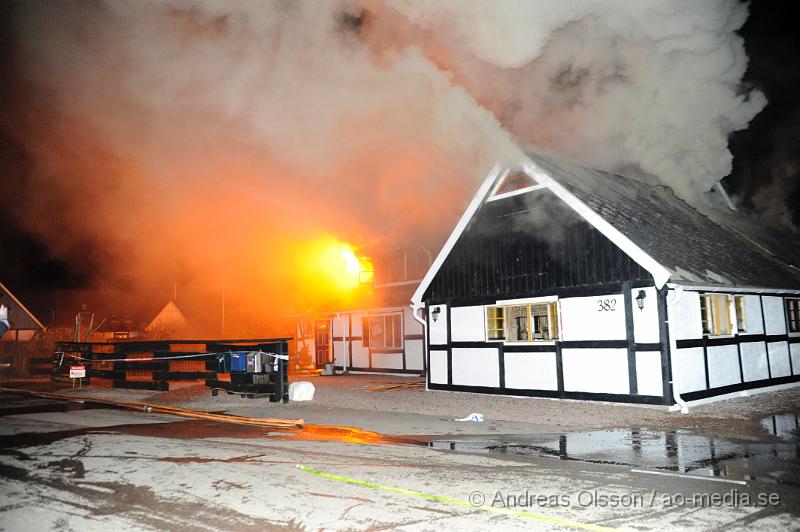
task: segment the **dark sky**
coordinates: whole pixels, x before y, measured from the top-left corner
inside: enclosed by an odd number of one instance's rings
[[[750,4],[750,16],[741,31],[750,60],[744,81],[763,91],[767,95],[768,105],[753,120],[748,129],[733,134],[730,140],[730,147],[734,157],[732,174],[723,182],[728,190],[742,197],[742,205],[751,208],[763,207],[771,198],[779,194],[789,195],[786,203],[791,206],[788,214],[795,226],[800,226],[800,118],[800,33],[797,24],[800,14],[800,2],[759,0]],[[759,198],[759,190],[765,197]]]
[[[753,121],[747,130],[735,133],[729,141],[734,157],[733,173],[725,180],[726,187],[746,209],[759,210],[770,208],[772,199],[777,195],[789,197],[790,210],[784,213],[784,219],[791,219],[795,225],[800,225],[800,109],[797,99],[800,94],[800,69],[797,65],[800,54],[800,33],[795,26],[800,18],[800,3],[762,0],[751,3],[749,19],[741,30],[750,60],[744,82],[765,92],[769,104]],[[90,242],[66,259],[56,258],[49,253],[47,246],[15,223],[8,212],[0,209],[0,279],[34,306],[36,301],[47,301],[50,289],[83,287],[91,281],[95,253]],[[0,193],[9,198],[26,185],[26,174],[32,155],[10,140],[14,126],[2,109],[25,102],[5,80],[14,79],[13,48],[8,29],[8,4],[2,2],[0,9],[0,147]]]

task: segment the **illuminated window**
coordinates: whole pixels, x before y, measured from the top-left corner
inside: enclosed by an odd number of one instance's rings
[[[735,309],[737,325],[737,330],[739,333],[747,331],[747,323],[745,311],[745,305],[744,296],[735,296],[734,299],[735,305]]]
[[[731,296],[724,294],[710,294],[706,295],[701,295],[700,299],[701,321],[702,321],[703,333],[713,336],[728,335],[732,333],[731,312],[730,306],[731,302]]]
[[[510,342],[521,342],[552,341],[558,339],[558,319],[557,302],[540,302],[530,304],[486,307],[486,326],[487,340],[504,340]]]
[[[789,332],[800,332],[800,298],[785,298],[785,304],[788,318]]]
[[[487,338],[490,340],[505,340],[504,315],[502,307],[487,307]]]
[[[363,345],[367,347],[381,349],[401,349],[403,339],[401,325],[401,316],[398,312],[394,314],[376,315],[362,318],[363,340]]]

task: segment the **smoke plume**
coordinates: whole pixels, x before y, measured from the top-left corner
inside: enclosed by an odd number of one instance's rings
[[[737,30],[747,17],[746,5],[733,2],[656,1],[386,1],[254,2],[53,2],[33,0],[7,6],[11,59],[1,115],[5,142],[22,148],[25,164],[7,182],[18,193],[2,196],[2,204],[28,231],[47,242],[54,254],[91,262],[95,285],[127,286],[137,302],[160,286],[184,285],[204,305],[224,291],[244,324],[257,329],[268,315],[318,308],[327,299],[321,278],[308,268],[308,242],[343,241],[361,248],[438,247],[491,164],[519,157],[515,141],[608,170],[622,170],[663,180],[691,201],[731,171],[727,135],[744,127],[766,102],[760,93],[743,91],[739,83],[748,62]]]

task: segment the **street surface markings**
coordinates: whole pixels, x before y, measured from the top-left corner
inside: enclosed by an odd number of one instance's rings
[[[547,516],[533,513],[525,512],[490,506],[475,506],[466,501],[407,489],[384,485],[323,472],[301,464],[297,464],[297,468],[303,471],[317,476],[355,485],[397,493],[421,498],[436,502],[440,502],[459,506],[474,510],[478,510],[542,521],[584,530],[591,530],[601,532],[607,532],[619,530],[614,528]]]
[[[701,480],[705,481],[729,483],[747,486],[747,482],[742,480],[737,480],[715,477],[707,477],[687,474],[657,471],[637,469],[631,469],[630,471],[634,473],[650,474],[655,475],[673,477],[694,480]]]

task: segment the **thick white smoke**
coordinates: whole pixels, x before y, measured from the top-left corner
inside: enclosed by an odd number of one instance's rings
[[[655,176],[692,202],[730,172],[732,157],[728,149],[728,135],[746,126],[767,102],[761,92],[743,90],[740,82],[748,64],[742,38],[735,33],[747,19],[747,4],[725,0],[708,1],[680,0],[583,0],[535,1],[525,0],[465,1],[390,0],[391,7],[412,24],[403,41],[413,43],[418,28],[426,29],[425,38],[479,101],[498,116],[502,124],[524,143],[543,148],[599,168]]]
[[[16,105],[7,108],[5,134],[25,146],[33,161],[28,190],[5,204],[64,256],[74,252],[73,242],[91,238],[104,253],[102,275],[142,282],[183,276],[205,286],[226,274],[229,294],[238,278],[243,297],[253,297],[252,283],[265,284],[292,263],[285,250],[322,232],[352,241],[396,247],[440,244],[490,165],[519,156],[514,140],[604,169],[632,171],[662,179],[690,200],[730,172],[727,135],[745,125],[765,105],[762,94],[742,92],[738,84],[747,65],[741,38],[734,33],[747,17],[747,5],[725,1],[424,1],[396,0],[205,2],[175,1],[50,2],[33,0],[13,5]]]

